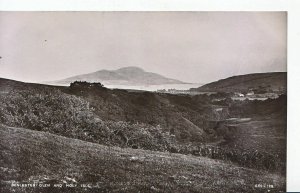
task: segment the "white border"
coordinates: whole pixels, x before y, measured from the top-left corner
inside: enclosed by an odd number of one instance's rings
[[[115,0],[0,0],[0,10],[3,11],[288,11],[288,130],[287,134],[288,138],[288,144],[287,179],[287,191],[291,192],[300,191],[300,152],[297,147],[300,147],[300,129],[298,129],[300,124],[300,113],[297,111],[300,110],[300,105],[299,101],[300,97],[300,69],[297,63],[299,62],[300,46],[300,1],[294,0],[200,0]]]
[[[0,0],[0,10],[31,11],[69,11],[205,11],[267,11],[265,10],[274,11],[283,11],[294,8],[295,3],[299,5],[298,1],[286,0],[25,0]]]

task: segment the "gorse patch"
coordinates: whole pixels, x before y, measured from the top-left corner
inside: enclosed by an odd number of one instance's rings
[[[64,93],[56,89],[51,90],[43,89],[29,89],[31,90],[13,91],[0,96],[0,119],[1,123],[11,126],[29,128],[34,130],[45,131],[69,137],[76,138],[101,144],[118,146],[123,147],[130,147],[164,151],[171,148],[174,139],[169,133],[163,132],[159,126],[155,127],[141,123],[131,124],[121,121],[117,122],[111,121],[104,121],[94,113],[94,109],[82,98]]]

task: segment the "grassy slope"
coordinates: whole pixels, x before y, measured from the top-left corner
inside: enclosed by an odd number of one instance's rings
[[[287,100],[286,95],[281,95],[278,99],[274,100],[258,101],[248,103],[244,102],[237,104],[232,105],[230,108],[231,116],[235,117],[239,117],[241,114],[245,117],[249,117],[252,119],[249,121],[231,124],[237,128],[234,134],[234,138],[230,141],[228,145],[237,146],[243,149],[254,149],[259,150],[263,152],[268,152],[274,155],[278,154],[281,158],[281,160],[285,160],[286,154],[286,148],[287,108]]]
[[[10,90],[14,92],[0,94],[0,122],[6,125],[50,132],[68,137],[76,138],[104,145],[111,145],[125,147],[134,147],[149,150],[179,152],[183,154],[193,154],[234,161],[244,166],[248,166],[285,172],[285,167],[279,168],[278,165],[285,166],[286,137],[286,96],[275,100],[259,101],[222,101],[217,104],[211,102],[213,96],[185,96],[151,93],[147,92],[139,93],[130,93],[123,90],[93,89],[86,88],[72,89],[68,87],[54,87],[0,79],[0,92]],[[199,153],[198,142],[208,134],[214,143],[226,140],[226,145],[220,144],[223,149],[216,157],[207,153]],[[251,123],[243,124],[235,124],[229,128],[218,124],[219,120],[223,120],[231,117],[246,117],[251,118]],[[255,150],[263,154],[262,158],[254,159]],[[170,130],[170,134],[175,134],[177,141],[173,141],[173,137],[165,132]],[[129,144],[120,133],[132,139]],[[214,111],[220,107],[224,108],[221,112]],[[189,144],[181,144],[182,139]],[[130,122],[125,124],[117,121],[123,121]],[[88,102],[92,108],[88,107]],[[130,124],[136,122],[140,124]],[[114,120],[109,122],[105,120]],[[206,149],[208,147],[200,147]]]
[[[268,190],[263,188],[259,189],[255,188],[255,184],[272,184],[276,187],[270,192],[277,192],[284,189],[285,185],[284,178],[277,175],[235,166],[227,163],[206,158],[141,150],[114,148],[104,146],[79,140],[67,138],[43,132],[35,131],[19,128],[14,128],[0,125],[0,166],[1,192],[52,192],[56,191],[61,192],[152,192],[265,192]],[[40,189],[34,188],[10,188],[9,183],[11,179],[26,182],[33,182],[34,179],[39,182],[60,183],[90,183],[94,186],[99,185],[91,189],[78,187],[66,189],[66,188],[59,189],[45,188]]]
[[[241,92],[246,91],[250,88],[258,88],[262,86],[270,86],[270,88],[275,89],[282,88],[286,88],[287,84],[287,73],[285,72],[275,72],[271,73],[262,73],[250,74],[235,76],[224,79],[219,80],[202,86],[196,89],[196,90],[203,91],[221,91],[226,92],[230,91]]]

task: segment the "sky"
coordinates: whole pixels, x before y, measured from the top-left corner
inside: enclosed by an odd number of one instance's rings
[[[39,82],[57,80],[80,74],[88,73],[104,69],[111,70],[129,66],[141,67],[146,71],[158,73],[167,77],[193,83],[206,83],[235,75],[263,72],[270,72],[287,71],[287,12],[281,12],[0,12],[0,77],[29,82]]]

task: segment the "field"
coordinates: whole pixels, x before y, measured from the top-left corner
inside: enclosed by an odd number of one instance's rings
[[[233,124],[237,129],[235,136],[230,142],[223,144],[229,147],[238,146],[243,149],[254,149],[262,151],[280,155],[284,154],[284,147],[286,143],[286,134],[282,128],[286,127],[285,123],[279,120],[275,120],[252,120],[241,123]]]

